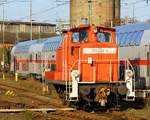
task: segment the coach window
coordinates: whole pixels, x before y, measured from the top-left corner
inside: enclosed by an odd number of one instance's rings
[[[97,35],[97,41],[100,42],[111,42],[111,33],[107,32],[98,32]]]
[[[56,64],[51,64],[51,71],[56,71]]]
[[[51,65],[49,63],[47,67],[50,71],[51,68]]]
[[[38,60],[38,54],[36,54],[36,60]]]
[[[30,56],[30,60],[32,60],[32,53]]]
[[[16,70],[19,70],[19,63],[16,63]]]
[[[43,68],[45,68],[45,64],[43,62]]]

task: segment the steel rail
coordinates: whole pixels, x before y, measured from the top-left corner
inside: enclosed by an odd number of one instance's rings
[[[34,112],[48,112],[61,111],[74,111],[77,109],[73,108],[36,108],[32,109],[0,109],[0,113],[8,113],[21,112],[29,111]]]

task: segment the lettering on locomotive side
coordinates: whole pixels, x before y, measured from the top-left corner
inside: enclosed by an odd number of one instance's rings
[[[83,48],[83,54],[116,54],[117,50],[116,48]]]

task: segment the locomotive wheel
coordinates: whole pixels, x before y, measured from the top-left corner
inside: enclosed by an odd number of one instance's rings
[[[65,91],[60,90],[62,91],[58,91],[60,92],[58,93],[60,98],[63,99],[64,95],[63,97],[63,92]]]
[[[108,100],[107,107],[110,108],[115,108],[117,104],[118,99],[117,101],[117,95],[116,94],[111,92],[109,96],[108,95]]]
[[[92,112],[92,107],[90,103],[91,102],[88,102],[84,104],[83,109],[84,111],[88,112]]]
[[[70,106],[70,104],[71,106],[70,101],[66,100],[66,94],[68,99],[68,93],[67,95],[66,91],[63,91],[62,95],[62,99],[63,105],[65,105]]]

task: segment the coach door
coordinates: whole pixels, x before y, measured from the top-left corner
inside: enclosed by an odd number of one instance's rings
[[[30,55],[30,61],[32,62],[29,63],[30,69],[31,74],[32,73],[36,73],[37,71],[37,67],[36,69],[37,63],[36,65],[37,59],[37,55],[38,54],[34,53]]]

